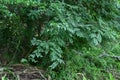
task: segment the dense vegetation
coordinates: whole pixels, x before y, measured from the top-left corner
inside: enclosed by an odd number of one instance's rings
[[[20,61],[29,63],[29,64],[42,67],[47,70],[49,75],[51,75],[52,80],[109,80],[120,79],[120,51],[120,0],[2,0],[0,3],[0,47],[2,55],[0,56],[8,60],[5,64],[11,64],[20,62]]]

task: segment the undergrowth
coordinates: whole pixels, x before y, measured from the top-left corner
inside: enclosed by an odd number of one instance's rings
[[[86,79],[91,80],[109,80],[114,78],[116,79],[120,79],[118,73],[119,73],[120,63],[119,52],[120,54],[120,41],[119,43],[120,37],[120,0],[1,0],[0,3],[0,50],[1,54],[0,55],[1,59],[0,63],[5,65],[13,63],[20,62],[21,60],[35,66],[40,66],[47,70],[50,70],[51,77],[55,80],[77,80],[81,79],[86,80]]]
[[[55,80],[114,80],[118,79],[118,80],[120,79],[119,75],[120,71],[120,65],[119,60],[114,59],[116,58],[112,58],[108,56],[106,56],[100,57],[101,54],[104,54],[102,49],[94,48],[96,47],[92,48],[87,48],[83,47],[85,48],[81,48],[77,50],[71,49],[66,49],[64,53],[64,56],[66,56],[64,59],[65,63],[64,64],[66,65],[63,65],[59,67],[58,67],[54,70],[49,72],[49,74],[51,74],[52,79]]]

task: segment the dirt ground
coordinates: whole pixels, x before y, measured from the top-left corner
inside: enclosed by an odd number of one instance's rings
[[[0,67],[0,80],[2,80],[2,78],[6,77],[7,79],[12,80],[52,80],[49,78],[47,78],[43,75],[45,75],[45,71],[41,70],[41,69],[36,67],[32,67],[26,66],[22,64],[15,64],[17,65],[13,65],[9,67]]]

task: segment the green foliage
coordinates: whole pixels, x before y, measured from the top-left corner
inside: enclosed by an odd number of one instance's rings
[[[19,75],[16,75],[13,71],[8,68],[5,67],[0,69],[1,77],[0,79],[3,80],[11,80],[9,79],[15,80],[19,80],[21,79],[17,76]],[[2,75],[3,73],[3,77]],[[7,72],[7,73],[6,74],[6,72]]]
[[[103,51],[101,50],[103,49],[93,48],[81,48],[80,52],[73,49],[66,49],[64,54],[65,58],[64,57],[65,65],[63,65],[59,67],[57,67],[57,72],[56,69],[52,71],[50,69],[50,73],[53,80],[85,80],[83,79],[90,80],[109,80],[120,79],[120,77],[116,77],[119,76],[119,70],[120,72],[119,66],[120,68],[119,62],[116,62],[116,59],[109,57],[99,57],[99,55],[101,55]],[[117,73],[118,70],[118,75]]]
[[[113,74],[109,73],[110,80],[115,80],[112,75]]]
[[[2,80],[9,80],[6,76],[5,74],[2,78]]]
[[[107,67],[111,68],[116,67],[114,68],[120,67],[118,61],[117,63],[115,59],[109,58],[99,58],[98,56],[104,51],[111,55],[119,55],[120,43],[118,43],[120,36],[120,4],[119,0],[71,0],[17,0],[2,0],[4,1],[0,1],[0,45],[3,50],[4,48],[5,54],[6,53],[13,56],[12,60],[16,59],[20,60],[21,58],[25,58],[21,61],[29,63],[28,62],[35,65],[40,65],[46,68],[50,68],[52,70],[56,70],[60,72],[58,75],[53,72],[53,76],[51,76],[57,80],[74,80],[78,78],[77,72],[84,80],[86,79],[86,78],[94,80],[101,78],[101,80],[106,77],[110,76],[111,75],[106,75],[106,73],[102,73],[101,70],[103,70],[107,68]],[[76,50],[80,51],[81,50],[84,54],[77,55],[73,52],[68,52],[73,50],[70,49],[73,48],[75,52]],[[59,78],[54,77],[56,74]],[[66,48],[70,50],[66,52]],[[96,47],[95,49],[92,47]],[[86,66],[85,68],[82,66]],[[100,74],[102,75],[97,75]]]

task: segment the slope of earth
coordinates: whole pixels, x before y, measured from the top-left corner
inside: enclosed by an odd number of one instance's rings
[[[9,67],[0,67],[0,80],[51,80],[47,78],[43,75],[45,75],[45,71],[41,70],[40,68],[34,67],[26,66],[22,64],[15,64]]]

